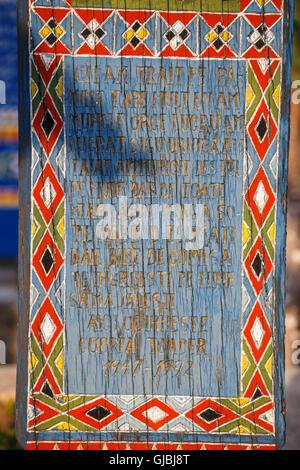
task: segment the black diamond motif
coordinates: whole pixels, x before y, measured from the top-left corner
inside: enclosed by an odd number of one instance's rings
[[[46,110],[41,124],[44,131],[47,137],[48,138],[52,131],[55,125],[55,122],[52,116],[48,110]]]
[[[183,29],[179,35],[182,39],[183,40],[185,40],[189,35],[189,31],[187,29]]]
[[[220,24],[218,24],[215,28],[215,32],[218,34],[220,34],[224,31],[224,27]]]
[[[141,26],[141,25],[137,20],[131,27],[132,30],[136,32],[138,31],[138,30]]]
[[[51,253],[49,249],[47,248],[45,251],[41,260],[41,262],[45,270],[45,271],[47,275],[50,271],[54,263],[54,260]]]
[[[41,392],[50,397],[51,398],[55,398],[54,394],[48,382],[46,381],[44,384],[43,389],[42,387]]]
[[[51,33],[51,34],[47,36],[46,41],[50,46],[53,46],[57,40],[58,39],[56,35],[53,33]]]
[[[265,42],[262,38],[260,39],[256,42],[255,41],[254,47],[255,45],[256,49],[261,50],[264,46],[265,48],[266,44]]]
[[[257,29],[257,30],[260,34],[262,36],[266,33],[268,29],[266,25],[265,24],[261,24]]]
[[[92,34],[90,30],[87,28],[86,28],[81,32],[81,36],[85,38],[83,39],[86,39]]]
[[[256,128],[256,130],[259,136],[261,141],[263,140],[267,132],[267,124],[265,119],[264,116],[261,116],[260,120]]]
[[[133,46],[133,47],[137,47],[137,46],[140,42],[140,40],[135,36],[130,40],[132,41],[130,41]]]
[[[108,416],[112,413],[111,411],[101,406],[96,406],[96,407],[88,411],[86,414],[99,422]]]
[[[262,271],[262,261],[261,257],[259,253],[257,253],[252,263],[252,267],[258,278],[259,278]]]
[[[199,414],[200,417],[204,419],[208,423],[213,421],[217,419],[223,415],[219,413],[214,410],[210,408]]]
[[[260,387],[257,387],[252,397],[252,399],[256,399],[261,397],[263,395],[260,389],[258,388]]]
[[[169,30],[165,35],[166,39],[170,42],[175,36],[175,33],[171,30]]]
[[[100,28],[98,28],[95,32],[96,36],[100,39],[104,36],[105,32]]]
[[[52,29],[54,29],[57,25],[57,23],[55,19],[53,18],[48,22],[48,26]]]
[[[217,38],[213,43],[214,47],[218,50],[221,49],[221,48],[224,44],[224,42],[219,38]]]

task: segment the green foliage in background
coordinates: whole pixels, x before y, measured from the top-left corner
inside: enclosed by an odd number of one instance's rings
[[[15,431],[11,429],[5,432],[0,431],[0,450],[20,450],[20,448],[16,440]]]
[[[0,450],[20,450],[20,447],[16,439],[15,431],[14,426],[14,412],[15,406],[14,402],[10,401],[5,403],[0,403]]]

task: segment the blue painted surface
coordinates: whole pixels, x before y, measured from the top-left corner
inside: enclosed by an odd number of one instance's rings
[[[274,443],[274,437],[261,435],[259,436],[236,435],[232,434],[226,435],[211,435],[207,433],[170,433],[149,432],[147,433],[139,433],[139,442],[154,442],[152,443],[162,442],[171,443],[179,441],[183,443],[203,442],[204,441],[208,443],[248,443],[252,445],[259,444],[270,444]],[[118,441],[120,438],[120,433],[106,432],[97,433],[67,432],[39,432],[39,441],[68,441],[72,442],[80,440],[93,442],[102,441]],[[137,440],[136,432],[132,432],[130,433],[122,433],[122,437],[129,442],[136,442]],[[28,440],[36,441],[36,433],[28,433]]]
[[[18,42],[18,70],[22,70],[22,76],[19,75],[18,99],[20,114],[19,139],[20,149],[20,178],[19,205],[21,209],[19,213],[20,229],[20,247],[18,265],[19,297],[18,300],[18,344],[17,367],[16,402],[16,434],[19,442],[23,448],[26,448],[27,436],[27,416],[28,394],[28,342],[24,339],[28,337],[29,325],[29,318],[28,314],[29,308],[30,277],[31,215],[30,209],[31,205],[31,192],[27,189],[31,187],[31,161],[30,112],[29,75],[29,29],[22,27],[28,23],[28,10],[26,2],[18,2],[18,29],[19,33]]]
[[[242,194],[243,182],[244,129],[243,120],[234,126],[234,115],[238,120],[243,116],[245,104],[245,62],[211,60],[206,63],[164,59],[163,65],[169,77],[171,70],[181,70],[180,83],[176,80],[165,87],[158,83],[145,85],[140,79],[141,67],[151,67],[152,75],[158,77],[161,64],[152,60],[126,59],[119,61],[108,61],[104,58],[67,58],[65,60],[65,76],[67,155],[67,250],[66,295],[66,383],[70,393],[91,393],[150,394],[164,388],[172,395],[238,396],[240,383],[241,251],[242,199],[235,194]],[[118,266],[111,261],[112,250],[135,248],[130,240],[106,242],[94,238],[100,218],[96,214],[97,205],[112,203],[118,209],[119,201],[118,197],[104,199],[101,195],[108,182],[121,183],[121,195],[128,197],[128,207],[132,204],[202,204],[208,208],[204,221],[204,247],[195,253],[185,249],[185,242],[158,240],[153,243],[149,240],[136,241],[137,259],[133,261],[127,256],[126,266]],[[90,106],[74,104],[77,94],[86,93],[86,68],[91,69],[88,93],[102,91],[101,112],[108,115],[113,112],[113,124],[107,119],[102,129],[95,121],[91,128],[81,130],[75,123],[74,115],[97,115],[100,109],[95,100]],[[168,162],[184,160],[189,164],[188,174],[166,176],[160,170],[151,175],[135,175],[132,164],[127,177],[120,169],[120,159],[126,169],[126,161],[131,160],[139,164],[161,162],[162,158]],[[141,270],[145,279],[145,288],[119,288],[100,284],[100,277],[107,273],[117,282],[120,270],[135,274]],[[136,197],[132,187],[133,181],[141,187],[153,181],[158,193],[162,184],[173,185],[166,198],[161,198],[156,194]],[[214,116],[214,123],[209,131],[196,120],[192,130],[181,126],[181,117],[199,113],[199,108],[206,117]],[[129,138],[120,143],[121,136],[126,134],[126,129],[138,127],[138,117],[146,115],[156,123],[151,130],[144,128],[129,132]],[[127,90],[131,96],[132,90],[145,93],[145,103],[139,108],[132,101],[124,108],[123,100]],[[129,68],[128,83],[120,84],[106,77],[108,65],[116,78],[118,67]],[[236,161],[238,169],[234,175],[224,179],[220,162],[227,157]],[[155,102],[154,92],[169,94],[179,92],[178,103],[171,105]],[[199,76],[190,81],[189,66],[195,70],[203,66],[203,95],[208,99],[199,103]],[[203,192],[206,184],[209,191],[199,197],[189,191],[190,185],[198,183]],[[149,249],[162,253],[161,263],[156,264],[149,262]],[[107,374],[106,363],[120,360],[120,369],[116,374],[111,370]],[[201,149],[195,146],[188,151],[187,139],[201,139]],[[230,210],[230,216],[220,220],[220,208],[224,203]],[[85,241],[76,231],[75,225],[89,228]],[[174,299],[174,303],[162,309],[159,303],[166,302],[168,292]],[[208,166],[208,154],[211,166],[200,178],[199,164]],[[180,137],[182,144],[181,152],[172,152],[175,142]],[[94,326],[97,317],[106,322],[99,332]],[[155,140],[166,135],[163,148],[156,148]],[[178,252],[185,253],[188,262],[179,265]],[[87,176],[82,164],[89,166],[92,161],[92,176]],[[145,308],[137,308],[137,295],[142,295]],[[225,289],[220,279],[217,287],[214,276],[223,276],[227,283]],[[148,138],[153,150],[138,146]],[[142,323],[138,332],[134,332],[131,321]],[[166,371],[165,361],[175,361],[170,372]],[[112,91],[120,93],[112,108]],[[223,237],[226,228],[228,240],[221,242],[214,237]],[[167,286],[167,270],[170,270],[171,288]],[[130,355],[130,341],[134,342],[135,353]],[[83,192],[76,190],[72,181],[82,186]],[[188,91],[188,103],[185,107],[183,94]],[[159,272],[166,273],[161,287]],[[191,287],[186,282],[186,275],[192,276]],[[160,120],[159,113],[163,113],[163,125],[157,124]],[[238,104],[229,95],[241,97]],[[92,205],[95,214],[91,216],[87,212]],[[103,164],[104,172],[99,171],[99,159]],[[228,82],[227,77],[230,70],[234,78]],[[96,148],[97,138],[101,140],[100,148]],[[218,112],[220,121],[218,126],[215,119]],[[179,125],[174,128],[173,115]],[[169,338],[170,343],[163,344],[164,338]],[[93,254],[99,259],[90,262]],[[227,131],[230,124],[235,131]],[[229,260],[224,254],[228,248]],[[174,318],[168,323],[169,314]],[[227,151],[225,139],[229,139]],[[120,92],[125,85],[125,94]]]
[[[276,414],[276,420],[279,425],[276,437],[277,444],[281,447],[283,439],[284,427],[282,412],[282,406],[285,406],[281,401],[283,397],[282,389],[284,382],[283,346],[284,324],[284,318],[283,314],[284,306],[284,254],[285,238],[284,229],[286,220],[284,198],[286,190],[286,173],[287,139],[288,133],[287,129],[288,117],[288,112],[285,108],[282,118],[282,130],[285,137],[282,143],[281,150],[281,155],[285,156],[280,175],[282,179],[280,188],[282,197],[278,204],[279,211],[281,209],[283,214],[279,215],[278,222],[282,227],[282,231],[277,231],[277,238],[276,242],[279,247],[277,251],[277,266],[282,267],[278,271],[277,280],[278,296],[277,294],[278,308],[276,312],[276,326],[279,333],[277,337],[276,350],[276,366],[278,366],[276,381],[278,378],[279,386],[276,391],[276,399],[277,403]],[[204,439],[208,442],[244,442],[255,443],[256,441],[262,443],[274,443],[274,436],[255,436],[233,435],[223,436],[203,434],[187,434],[179,437],[183,441],[191,441]],[[101,438],[105,440],[116,439],[120,437],[114,433],[92,433],[94,434],[76,432],[72,433],[68,432],[43,432],[38,435],[38,440],[70,440],[81,439],[86,440],[91,439],[96,440]],[[22,417],[23,432],[22,440],[24,446],[26,439],[37,440],[37,433],[29,433],[26,435],[26,404],[27,380],[19,385],[23,387],[24,402],[18,404],[20,413]],[[152,432],[140,436],[141,441],[156,440],[178,441],[178,434],[161,434]],[[23,305],[22,298],[20,298],[20,307],[23,329],[19,331],[19,336],[25,337],[27,332],[25,317],[27,312],[23,310]],[[23,351],[23,360],[19,359],[18,369],[19,377],[22,375],[21,370],[25,369],[25,377],[27,374],[27,360],[26,351]],[[25,173],[24,171],[27,185],[30,180],[30,159],[28,158]],[[29,202],[29,194],[23,185],[23,203],[28,206]],[[28,71],[26,63],[27,56],[24,54],[24,70],[26,71],[25,88],[28,87]],[[288,68],[291,59],[290,51],[286,51],[285,60],[285,64]],[[130,433],[125,435],[128,441],[136,441],[136,433]],[[27,157],[30,156],[29,141],[28,139],[26,151]],[[289,84],[290,77],[287,73],[285,84]],[[27,222],[27,226],[30,227],[29,212],[28,210]],[[28,244],[27,248],[29,253],[30,238],[28,234]],[[293,41],[287,41],[288,45]],[[285,105],[288,99],[284,99]],[[27,274],[22,271],[24,276]],[[27,112],[29,116],[29,108]]]
[[[5,82],[5,100],[6,104],[0,104],[0,127],[3,133],[3,127],[7,126],[6,119],[2,113],[11,113],[16,115],[18,103],[18,78],[17,55],[17,33],[16,2],[11,0],[0,0],[0,81]],[[9,187],[12,192],[17,193],[18,187],[18,143],[10,138],[1,140],[0,136],[0,191]],[[18,253],[18,211],[17,207],[6,208],[2,206],[0,200],[0,257],[16,257]]]

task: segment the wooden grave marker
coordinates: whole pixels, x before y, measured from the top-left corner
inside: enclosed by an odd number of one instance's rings
[[[293,1],[283,0],[203,1],[201,12],[195,2],[139,2],[84,0],[19,1],[20,139],[20,296],[17,407],[17,435],[26,449],[162,449],[280,449],[284,441],[284,301],[286,198]]]

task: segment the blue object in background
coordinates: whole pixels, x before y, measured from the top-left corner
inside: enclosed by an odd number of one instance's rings
[[[0,258],[15,258],[18,254],[18,202],[17,198],[18,188],[18,135],[17,122],[18,102],[17,33],[16,4],[15,0],[0,0],[0,81],[4,82],[5,86],[5,104],[0,104]]]
[[[18,183],[16,180],[8,180],[0,180],[0,199],[8,200],[8,205],[11,201],[11,205],[6,207],[3,205],[0,210],[0,258],[15,258],[18,254],[18,207],[16,207],[17,201],[17,196],[16,187]],[[16,201],[15,207],[13,207],[13,202]]]
[[[18,103],[18,83],[17,60],[17,30],[16,7],[16,2],[13,0],[0,0],[0,12],[1,10],[0,19],[0,80],[4,80],[6,87],[6,107],[17,109]],[[0,105],[0,111],[1,113],[5,106]]]

